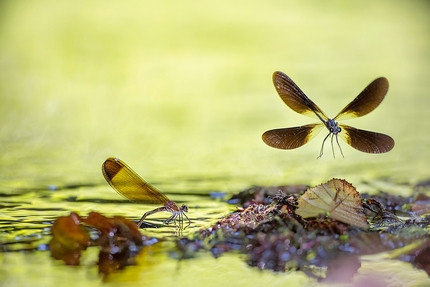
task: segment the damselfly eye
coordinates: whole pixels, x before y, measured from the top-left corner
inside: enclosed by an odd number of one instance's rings
[[[181,207],[181,210],[184,212],[188,212],[188,208],[184,203]]]

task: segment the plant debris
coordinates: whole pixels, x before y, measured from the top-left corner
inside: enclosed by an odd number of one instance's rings
[[[253,187],[233,197],[234,202],[241,202],[244,206],[209,227],[200,231],[192,237],[177,240],[177,258],[186,259],[198,256],[198,251],[210,251],[216,258],[226,252],[234,251],[246,254],[246,261],[250,266],[277,271],[300,270],[313,277],[328,281],[350,281],[361,265],[360,255],[368,255],[397,250],[406,246],[414,246],[420,239],[425,241],[415,249],[404,251],[398,258],[412,263],[418,268],[425,270],[430,274],[429,245],[428,241],[430,218],[428,214],[429,199],[422,194],[415,194],[412,198],[397,197],[383,193],[371,197],[366,194],[360,195],[350,183],[340,179],[333,179],[328,182],[309,189],[305,192],[301,191],[285,193],[285,187]],[[427,215],[415,213],[415,218],[404,219],[395,214],[413,214],[417,209],[427,211]],[[389,210],[382,202],[390,202]]]

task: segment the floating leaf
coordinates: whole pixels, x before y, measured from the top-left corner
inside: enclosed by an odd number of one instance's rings
[[[298,209],[294,212],[304,218],[317,217],[322,214],[328,214],[328,216],[336,220],[365,229],[367,228],[367,223],[360,196],[356,189],[351,184],[344,180],[340,179],[332,179],[324,184],[309,189],[298,199]]]

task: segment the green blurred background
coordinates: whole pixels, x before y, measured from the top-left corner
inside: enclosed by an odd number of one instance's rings
[[[110,214],[119,213],[140,218],[141,207],[64,203],[72,195],[82,199],[119,198],[105,182],[100,171],[101,163],[109,156],[119,157],[150,182],[168,193],[205,194],[212,190],[234,192],[255,184],[266,185],[303,183],[313,185],[337,177],[344,178],[358,187],[360,192],[378,190],[382,185],[385,191],[409,194],[414,183],[429,177],[430,63],[430,22],[428,1],[316,1],[141,1],[2,1],[0,6],[0,192],[8,202],[29,201],[27,208],[3,210],[2,216],[13,222],[38,218],[38,222],[75,210],[85,213],[95,209]],[[329,144],[322,159],[317,159],[325,131],[307,145],[292,151],[275,150],[261,141],[261,134],[268,129],[303,125],[314,121],[289,109],[278,96],[271,81],[271,74],[277,70],[285,72],[332,118],[376,77],[385,76],[390,80],[390,89],[384,102],[372,114],[344,123],[363,129],[386,133],[395,139],[396,145],[391,152],[381,155],[370,155],[359,152],[341,142],[345,158],[341,157],[336,147],[337,158],[333,159]],[[198,226],[203,226],[226,213],[228,208],[218,205],[217,210],[207,214],[205,209],[190,208],[190,216]],[[27,232],[36,233],[47,225],[21,227]],[[182,283],[199,279],[184,271]],[[186,197],[185,202],[201,207],[202,203]],[[32,212],[31,206],[43,206],[47,211]],[[17,268],[27,257],[13,260]],[[154,277],[165,271],[164,267],[154,273]],[[49,258],[44,263],[35,265],[48,267]],[[241,279],[255,280],[252,274]],[[61,189],[55,193],[49,193],[48,189]],[[12,226],[4,223],[3,231]]]
[[[429,109],[430,25],[428,1],[378,1],[268,1],[257,3],[238,1],[171,2],[157,1],[39,1],[33,2],[1,1],[0,39],[0,131],[1,149],[0,180],[3,186],[92,182],[101,182],[100,165],[107,156],[119,156],[147,178],[165,182],[186,181],[190,178],[207,179],[213,188],[232,190],[252,184],[301,183],[318,183],[334,176],[357,179],[385,176],[413,180],[428,175]],[[314,121],[292,111],[280,100],[271,82],[271,73],[279,69],[290,76],[329,116],[333,116],[376,77],[385,76],[390,80],[390,90],[384,103],[372,114],[346,124],[391,135],[397,141],[394,150],[385,155],[367,155],[354,150],[342,142],[345,156],[333,159],[328,145],[322,159],[316,160],[325,131],[304,147],[291,151],[274,150],[262,143],[261,134],[268,129],[306,124]]]

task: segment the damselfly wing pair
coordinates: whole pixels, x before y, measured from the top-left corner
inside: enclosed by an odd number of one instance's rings
[[[275,148],[284,149],[295,149],[307,143],[318,134],[324,125],[330,133],[324,138],[318,158],[323,155],[324,143],[331,135],[331,141],[333,156],[335,158],[333,143],[335,138],[343,157],[343,153],[338,141],[338,135],[350,146],[360,151],[367,153],[384,153],[390,151],[394,146],[394,141],[390,136],[383,134],[359,129],[339,123],[336,121],[360,117],[366,115],[372,111],[383,101],[388,90],[388,80],[383,77],[378,78],[368,85],[357,97],[338,113],[338,115],[331,119],[327,117],[323,111],[311,100],[305,94],[287,75],[278,71],[273,74],[273,83],[279,95],[286,105],[296,112],[308,116],[318,119],[322,122],[295,127],[275,129],[267,131],[262,135],[263,141],[268,145]]]

